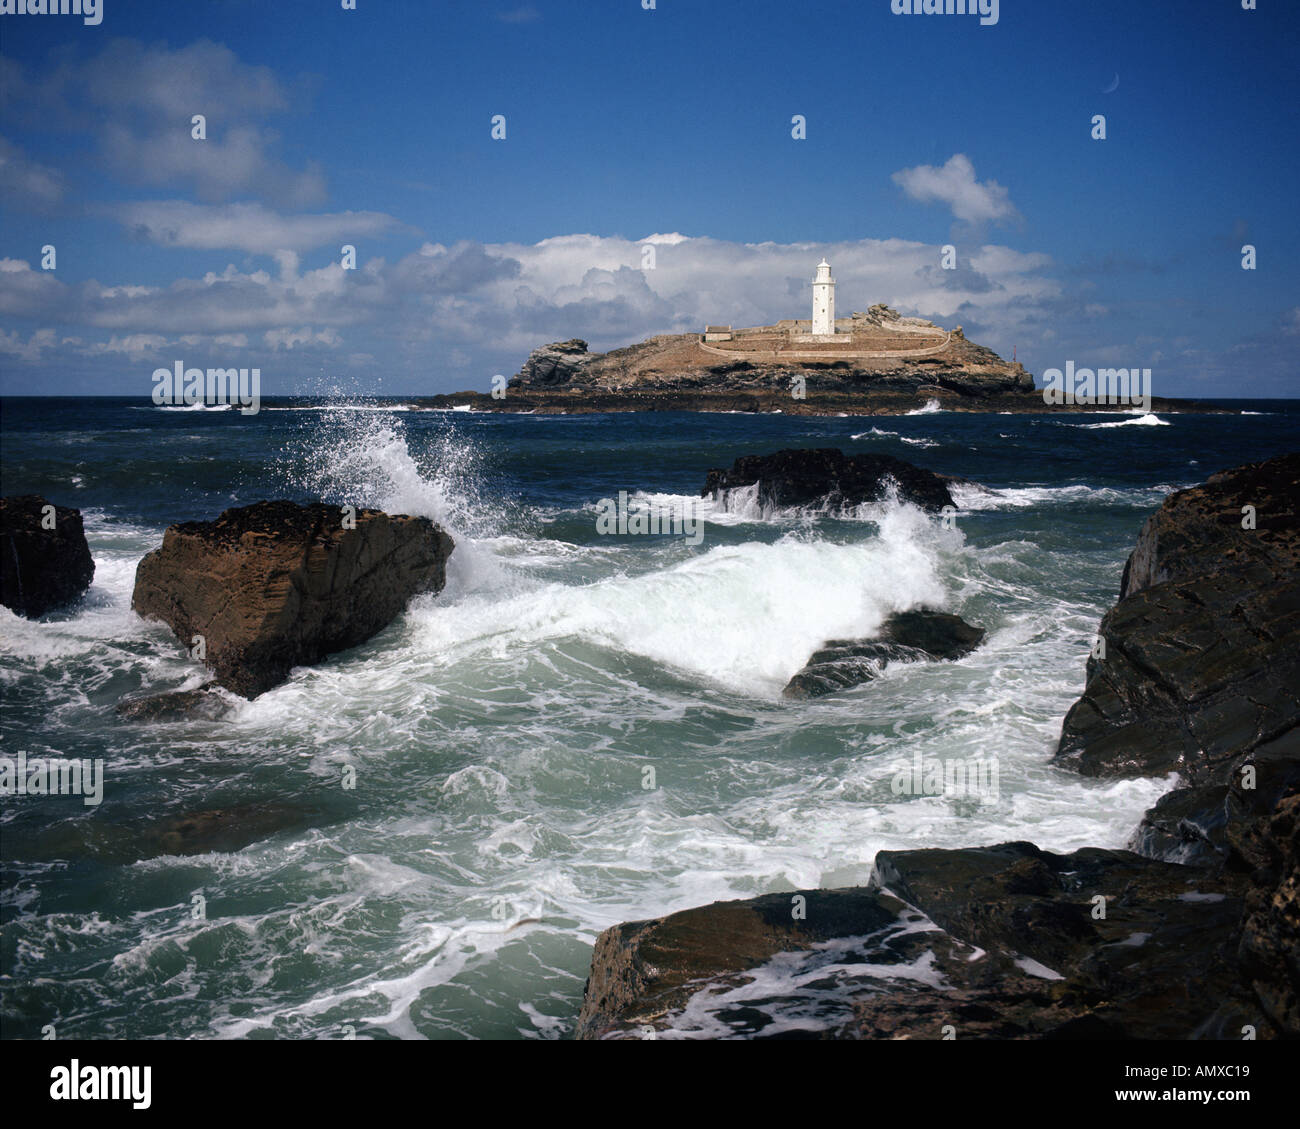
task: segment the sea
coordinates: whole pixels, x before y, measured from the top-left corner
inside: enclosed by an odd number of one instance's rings
[[[1051,763],[1064,715],[1083,690],[1086,659],[1141,526],[1167,495],[1223,469],[1300,447],[1300,401],[1221,402],[1241,414],[968,414],[926,408],[894,417],[671,413],[528,415],[432,410],[381,400],[266,400],[257,414],[111,398],[6,398],[0,405],[2,493],[35,493],[82,511],[97,572],[78,604],[30,622],[0,608],[0,756],[102,761],[102,802],[75,795],[0,796],[0,1020],[5,1038],[565,1039],[573,1034],[595,939],[606,928],[720,900],[865,883],[877,851],[1030,841],[1050,851],[1122,846],[1172,779],[1088,780]],[[455,538],[444,591],[418,597],[379,635],[213,720],[144,723],[117,716],[123,699],[202,685],[207,674],[166,627],[131,612],[135,569],[172,522],[212,519],[226,508],[271,499],[324,500],[429,517]],[[892,497],[848,510],[765,510],[751,491],[700,500],[707,470],[792,446],[885,454],[980,484],[957,487],[955,512],[929,515]],[[856,689],[809,701],[785,700],[781,688],[825,640],[866,637],[893,612],[923,607],[956,613],[988,633],[978,650],[958,662],[895,664]],[[996,765],[995,789],[898,788],[905,766],[956,761]],[[699,517],[698,533],[621,534],[600,518],[623,491],[626,504]]]

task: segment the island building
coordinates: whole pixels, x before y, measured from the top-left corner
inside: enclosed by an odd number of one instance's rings
[[[855,312],[849,317],[836,319],[835,305],[836,280],[829,262],[824,257],[816,268],[812,284],[812,315],[810,319],[784,319],[771,326],[736,328],[730,325],[708,325],[696,340],[707,353],[747,360],[894,359],[931,356],[944,351],[952,337],[963,338],[960,326],[950,333],[922,318],[905,317],[881,302],[862,312]]]
[[[813,300],[812,337],[832,336],[836,333],[835,322],[835,289],[836,283],[831,273],[831,267],[824,257],[817,269],[813,284]]]

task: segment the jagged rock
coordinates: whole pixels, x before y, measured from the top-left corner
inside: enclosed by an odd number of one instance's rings
[[[137,571],[132,607],[141,615],[166,621],[188,650],[195,636],[203,636],[207,662],[220,686],[252,698],[283,681],[293,667],[318,662],[325,656],[360,644],[384,628],[416,593],[442,590],[452,539],[429,519],[362,509],[355,512],[355,528],[343,528],[344,511],[338,506],[277,501],[227,510],[214,521],[181,523],[166,530],[162,547],[144,557]]]
[[[606,930],[597,941],[577,1031],[577,1038],[693,1036],[941,1039],[947,1025],[960,1037],[1147,1038],[1240,1037],[1232,1026],[1252,1022],[1271,1034],[1230,960],[1230,940],[1242,909],[1242,884],[1121,851],[1087,849],[1060,856],[1020,842],[986,848],[881,852],[870,886],[832,891],[810,890],[715,904]],[[1096,895],[1106,898],[1106,916],[1093,916]]]
[[[84,533],[81,512],[76,508],[52,506],[53,528],[46,528],[48,500],[38,495],[0,497],[0,602],[20,616],[34,618],[77,599],[91,584],[95,568]]]
[[[812,655],[805,666],[790,679],[783,692],[785,698],[802,699],[820,696],[855,686],[875,678],[887,663],[957,659],[973,651],[983,639],[985,632],[952,614],[920,609],[891,615],[874,638],[852,641],[830,641]]]
[[[1221,863],[1228,853],[1226,834],[1228,820],[1227,803],[1228,789],[1226,785],[1209,785],[1200,787],[1179,788],[1165,794],[1144,816],[1129,845],[1134,851],[1145,856],[1175,863],[1209,865]]]
[[[1194,785],[1225,782],[1233,766],[1252,750],[1279,741],[1300,745],[1300,480],[1300,456],[1290,455],[1215,475],[1202,486],[1172,495],[1146,524],[1124,572],[1121,600],[1100,623],[1106,655],[1088,659],[1086,692],[1065,718],[1056,758],[1091,776],[1159,775],[1177,769]],[[1243,529],[1243,506],[1254,506],[1257,529]]]
[[[1204,485],[1172,495],[1145,525],[1122,576],[1120,601],[1101,623],[1106,657],[1089,661],[1086,693],[1065,718],[1057,758],[1089,775],[1156,775],[1177,769],[1185,782],[1147,812],[1131,844],[1145,855],[1198,865],[1211,874],[1252,877],[1237,950],[1241,971],[1250,981],[1257,1003],[1281,1032],[1300,1035],[1300,972],[1296,956],[1300,932],[1300,864],[1296,850],[1296,797],[1300,785],[1300,455],[1289,455],[1215,474]],[[1243,528],[1243,507],[1251,507],[1257,528]]]
[[[661,919],[618,925],[604,931],[597,940],[577,1029],[577,1038],[600,1038],[614,1034],[635,1035],[645,1026],[662,1027],[665,1016],[684,1007],[707,983],[751,970],[780,953],[800,952],[835,938],[878,934],[895,923],[904,906],[881,900],[875,892],[864,889],[800,891],[807,913],[801,918],[792,913],[795,895],[772,894],[746,901],[721,902],[676,913]]]
[[[729,490],[758,484],[758,502],[765,507],[803,506],[807,505],[850,506],[883,498],[891,483],[897,487],[899,499],[935,511],[954,504],[944,477],[887,455],[865,454],[846,456],[841,450],[832,449],[789,449],[763,456],[741,456],[730,469],[709,469],[701,496],[722,499]]]
[[[146,697],[127,699],[117,704],[116,711],[119,716],[130,720],[160,722],[191,720],[215,720],[229,712],[231,704],[217,688],[217,682],[210,682],[194,689],[172,692]]]
[[[548,344],[532,351],[520,372],[510,383],[547,387],[568,384],[587,362],[597,355],[588,353],[588,342],[575,338],[567,341]]]
[[[1246,910],[1238,956],[1259,1002],[1275,1024],[1293,1037],[1300,1036],[1300,792],[1293,791],[1277,804],[1264,838],[1269,850],[1265,863],[1256,873],[1246,900]]]
[[[1121,582],[1121,598],[1170,581],[1183,581],[1207,574],[1259,564],[1275,573],[1293,573],[1300,558],[1300,454],[1289,454],[1262,462],[1236,467],[1210,476],[1204,484],[1171,495],[1144,525],[1135,548],[1125,566]],[[1242,528],[1244,505],[1254,507],[1257,526],[1252,532]]]
[[[877,857],[875,881],[922,911],[941,928],[980,948],[1017,953],[1061,975],[1061,1002],[1086,1009],[1092,1027],[1116,1037],[1185,1039],[1217,1031],[1238,1016],[1250,1017],[1257,1012],[1231,958],[1229,945],[1242,912],[1244,885],[1241,879],[1147,859],[1129,852],[1086,848],[1061,856],[1024,842],[957,850],[882,851]],[[1096,897],[1105,897],[1105,916],[1096,916]]]

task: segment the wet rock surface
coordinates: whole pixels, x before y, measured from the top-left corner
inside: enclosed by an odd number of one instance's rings
[[[1280,742],[1295,745],[1300,717],[1300,455],[1290,455],[1215,475],[1203,485],[1172,495],[1146,523],[1124,571],[1120,601],[1103,619],[1098,632],[1105,644],[1105,654],[1088,659],[1086,691],[1064,720],[1057,757],[1087,776],[1130,776],[1181,772],[1189,784],[1223,783],[1244,755]],[[1252,507],[1255,528],[1243,528],[1244,507]]]
[[[81,513],[78,509],[54,505],[38,495],[0,497],[0,602],[17,614],[34,619],[78,599],[92,583],[95,568],[84,533]]]
[[[890,615],[874,638],[828,642],[812,655],[805,666],[790,679],[782,694],[788,699],[804,699],[826,695],[870,681],[889,663],[946,660],[955,660],[973,651],[983,639],[984,631],[951,614],[921,609]]]
[[[86,860],[107,865],[127,865],[141,860],[170,855],[182,856],[212,853],[232,853],[285,832],[294,833],[312,827],[329,825],[345,817],[336,798],[330,804],[298,801],[265,801],[172,814],[153,819],[118,822],[107,820],[70,820],[42,831],[30,842],[31,857],[38,859]]]
[[[138,567],[132,605],[139,614],[165,621],[188,650],[201,635],[205,661],[221,686],[251,698],[284,681],[293,667],[312,663],[366,641],[387,626],[415,594],[441,591],[453,540],[429,519],[360,509],[349,526],[341,506],[278,501],[227,510],[214,521],[181,523],[167,529],[161,548],[145,556]]]
[[[872,885],[852,889],[768,895],[748,901],[721,903],[608,930],[598,939],[578,1030],[578,1038],[695,1037],[876,1038],[942,1039],[948,1026],[956,1038],[1192,1038],[1259,1021],[1259,1012],[1233,962],[1231,940],[1243,909],[1243,883],[1124,852],[1089,849],[1058,856],[1023,842],[989,848],[880,852]]]
[[[790,507],[814,505],[851,506],[882,499],[894,487],[900,500],[934,511],[954,505],[945,477],[890,456],[865,454],[846,456],[839,448],[787,449],[770,455],[738,457],[730,469],[710,469],[701,496],[721,498],[730,490],[758,485],[757,500],[762,507]]]
[[[124,700],[117,705],[116,712],[125,719],[144,722],[163,722],[218,719],[230,711],[233,702],[221,693],[214,681],[192,689]]]

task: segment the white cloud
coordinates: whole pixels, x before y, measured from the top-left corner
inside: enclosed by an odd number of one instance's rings
[[[216,202],[254,194],[295,208],[315,205],[325,198],[325,177],[316,163],[295,169],[278,156],[279,135],[266,121],[305,102],[304,94],[286,87],[269,68],[242,63],[227,47],[204,40],[178,49],[115,38],[92,58],[63,64],[36,78],[13,59],[0,60],[0,101],[13,118],[43,132],[95,132],[101,164],[125,183],[156,186],[184,185],[204,201]],[[192,138],[191,118],[198,113],[206,117],[207,139]]]
[[[345,272],[336,259],[303,271],[297,252],[281,254],[276,271],[227,268],[159,287],[86,283],[68,286],[18,260],[0,261],[0,311],[128,337],[136,334],[238,336],[284,354],[311,349],[343,349],[416,364],[509,367],[541,343],[580,335],[599,350],[618,347],[657,333],[697,331],[709,321],[753,326],[808,314],[811,277],[823,254],[832,261],[838,281],[838,306],[846,314],[882,300],[904,312],[1001,335],[1018,328],[1022,344],[1059,315],[1065,300],[1060,282],[1046,274],[1049,257],[990,244],[975,249],[958,271],[940,271],[938,247],[904,240],[866,240],[828,244],[741,244],[688,236],[661,237],[654,270],[641,270],[643,241],[575,233],[530,244],[427,244],[391,263],[377,257]],[[198,212],[204,224],[220,218],[225,208]],[[267,217],[255,209],[248,214],[259,223]]]
[[[44,351],[52,349],[57,345],[57,337],[55,331],[47,328],[35,331],[24,342],[17,331],[0,330],[0,355],[9,355],[27,362],[35,362],[40,360]]]
[[[354,212],[284,215],[256,203],[236,203],[217,206],[201,205],[179,200],[130,202],[111,209],[115,218],[138,237],[169,247],[211,250],[243,250],[251,253],[300,252],[331,245],[336,251],[343,243],[355,243],[400,225],[393,217],[377,212]],[[281,258],[281,269],[296,275],[297,257]]]
[[[114,334],[108,342],[91,346],[83,351],[92,354],[100,353],[124,355],[133,362],[156,359],[169,343],[167,338],[159,334],[139,333],[120,337]]]
[[[289,350],[297,347],[318,345],[333,348],[341,344],[341,339],[336,330],[328,328],[320,331],[313,331],[309,326],[297,330],[282,328],[270,330],[263,334],[263,339],[266,345],[274,350],[282,349]]]
[[[942,167],[923,165],[894,172],[892,178],[910,198],[926,203],[937,202],[948,206],[957,220],[973,224],[1004,221],[1016,218],[1018,214],[1011,202],[1006,188],[991,180],[977,182],[974,166],[969,157],[959,153],[950,158]]]

